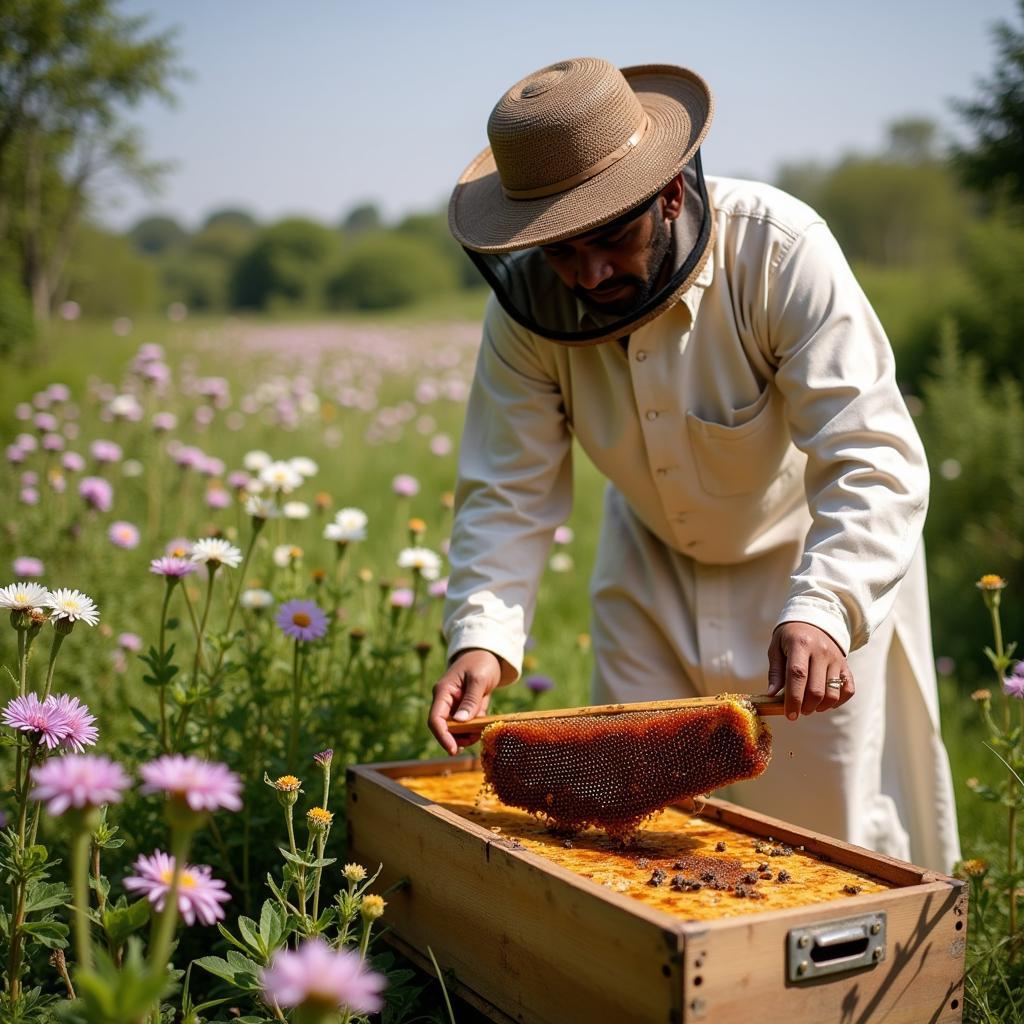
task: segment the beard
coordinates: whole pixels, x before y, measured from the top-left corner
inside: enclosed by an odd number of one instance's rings
[[[652,214],[655,219],[654,233],[649,245],[646,277],[626,274],[615,277],[603,282],[596,289],[586,290],[577,285],[573,289],[573,293],[591,312],[604,316],[613,315],[621,317],[630,314],[644,305],[655,292],[666,259],[672,246],[672,236],[670,225],[659,216],[656,207]],[[631,291],[620,299],[607,302],[595,301],[594,296],[614,292],[626,285],[631,286]]]

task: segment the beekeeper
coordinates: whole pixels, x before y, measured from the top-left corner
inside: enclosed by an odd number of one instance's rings
[[[524,78],[500,99],[487,123],[490,145],[465,169],[450,200],[449,226],[492,288],[460,454],[445,625],[451,662],[434,690],[429,727],[450,754],[459,749],[446,721],[485,714],[493,689],[517,679],[553,532],[571,513],[573,437],[607,480],[602,531],[591,588],[595,702],[638,701],[733,691],[785,692],[786,715],[775,728],[775,758],[765,774],[724,794],[754,810],[927,867],[948,871],[959,854],[950,769],[940,735],[921,535],[928,499],[928,470],[921,442],[897,386],[889,341],[824,221],[803,203],[765,184],[704,176],[699,149],[711,122],[714,101],[704,80],[687,69],[659,64],[622,69],[589,57],[554,64]]]

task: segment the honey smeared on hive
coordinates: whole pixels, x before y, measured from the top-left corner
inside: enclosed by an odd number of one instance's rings
[[[771,758],[771,732],[742,698],[725,698],[709,706],[657,712],[626,712],[608,716],[550,718],[539,721],[499,722],[485,729],[482,739],[481,759],[487,783],[502,802],[538,815],[563,832],[577,832],[592,824],[619,838],[630,838],[646,818],[673,802],[703,794],[762,773]]]

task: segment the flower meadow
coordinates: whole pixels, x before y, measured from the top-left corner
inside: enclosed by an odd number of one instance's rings
[[[49,360],[0,382],[6,487],[0,488],[0,939],[0,1020],[15,1022],[262,1022],[447,1021],[454,1018],[442,980],[418,973],[376,940],[387,927],[388,893],[375,886],[379,866],[346,863],[342,792],[346,764],[441,755],[424,725],[431,687],[446,663],[440,632],[458,437],[478,339],[477,325],[193,323],[179,319],[139,332],[131,325],[64,324]],[[956,870],[971,886],[966,1019],[989,1022],[1023,1020],[1024,670],[1001,634],[1000,608],[1006,581],[985,575],[963,606],[991,619],[994,641],[978,666],[996,672],[997,684],[968,694],[941,665],[943,710],[967,858]],[[520,686],[498,690],[493,706],[510,710],[585,704],[590,673],[586,573],[595,545],[601,480],[577,459],[577,514],[556,532]],[[963,590],[972,592],[977,572],[965,567]]]
[[[476,344],[476,329],[455,326],[443,332],[299,329],[237,331],[230,326],[129,346],[120,334],[109,380],[88,372],[78,389],[58,380],[19,395],[9,413],[1,554],[9,581],[0,581],[0,655],[7,667],[0,709],[3,910],[1,1019],[15,1021],[355,1021],[386,1007],[387,1020],[449,1019],[442,984],[414,973],[370,938],[388,897],[372,889],[378,865],[343,864],[345,821],[330,808],[348,763],[439,755],[424,725],[431,687],[446,662],[440,633],[457,438]],[[585,606],[578,606],[575,630],[549,624],[565,677],[582,693],[586,665]],[[572,532],[567,526],[557,546],[552,579],[570,584]],[[530,706],[544,690],[530,686],[505,694],[506,706]]]

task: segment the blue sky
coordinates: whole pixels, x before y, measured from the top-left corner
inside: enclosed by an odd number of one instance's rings
[[[153,28],[177,26],[182,63],[190,72],[174,109],[148,103],[136,112],[152,157],[175,162],[160,195],[151,198],[127,189],[101,215],[113,227],[125,227],[147,212],[167,212],[194,228],[208,211],[227,205],[246,207],[263,220],[301,213],[333,224],[358,201],[375,201],[389,217],[442,204],[464,165],[486,144],[485,123],[491,108],[504,90],[530,71],[568,56],[597,55],[618,64],[675,63],[691,67],[709,80],[716,97],[716,117],[703,151],[706,171],[770,179],[781,161],[833,159],[842,153],[878,149],[891,119],[911,115],[930,116],[949,132],[960,130],[948,101],[972,96],[994,65],[991,28],[998,19],[1018,23],[1014,0],[861,0],[857,3],[720,0],[699,4],[682,0],[571,0],[517,0],[516,4],[439,0],[125,0],[123,12],[150,15]]]

